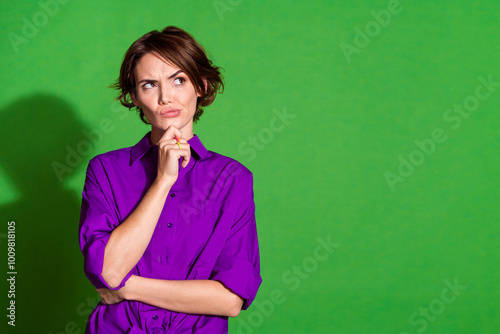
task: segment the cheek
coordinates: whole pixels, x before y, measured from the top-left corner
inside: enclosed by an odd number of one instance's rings
[[[143,93],[138,95],[138,100],[142,106],[150,106],[154,104],[156,100],[154,94],[149,93]]]
[[[186,94],[185,101],[191,105],[196,105],[197,101],[197,95],[195,91],[192,91],[188,93],[190,94]]]

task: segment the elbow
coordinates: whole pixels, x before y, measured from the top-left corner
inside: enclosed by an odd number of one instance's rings
[[[237,295],[233,293],[227,305],[229,306],[227,312],[226,316],[231,317],[236,317],[239,315],[242,308],[243,303],[243,299]]]
[[[107,271],[103,271],[101,275],[106,284],[112,289],[113,289],[117,288],[120,284],[122,280],[116,273]]]
[[[238,316],[240,312],[240,309],[232,309],[234,310],[230,310],[227,314],[228,317],[233,317],[233,318]]]

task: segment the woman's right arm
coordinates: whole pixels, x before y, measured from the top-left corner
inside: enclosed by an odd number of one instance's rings
[[[171,125],[158,143],[159,147],[158,170],[157,178],[152,184],[135,210],[130,214],[128,218],[113,230],[105,247],[103,265],[101,276],[111,288],[117,288],[125,277],[140,260],[151,239],[168,194],[178,175],[178,162],[181,156],[183,157],[182,167],[187,166],[190,158],[190,147],[186,140],[182,139],[182,150],[177,146],[174,136],[182,137],[181,131]]]
[[[147,247],[151,239],[171,185],[166,182],[161,182],[157,179],[153,183],[137,207],[129,217],[117,227],[112,232],[105,249],[102,276],[108,285],[112,288],[117,288],[126,275],[139,261]]]

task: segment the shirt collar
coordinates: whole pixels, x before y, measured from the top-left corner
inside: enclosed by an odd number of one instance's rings
[[[158,145],[151,145],[149,140],[151,132],[148,132],[138,143],[131,148],[130,155],[130,165],[134,164],[138,160],[144,156],[151,148]],[[192,138],[187,141],[191,148],[192,152],[194,152],[196,156],[197,160],[204,159],[208,151],[204,146],[198,136],[195,134]]]

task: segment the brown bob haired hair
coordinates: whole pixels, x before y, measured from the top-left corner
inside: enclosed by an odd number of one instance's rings
[[[196,122],[203,113],[203,107],[210,105],[214,100],[218,92],[222,93],[224,89],[223,79],[220,72],[221,68],[213,65],[208,58],[204,49],[189,33],[175,26],[169,26],[160,31],[154,30],[146,34],[135,41],[126,52],[121,66],[119,78],[112,87],[120,91],[120,95],[117,98],[122,105],[130,109],[135,107],[140,114],[141,119],[145,124],[150,124],[145,117],[142,108],[135,106],[131,99],[130,94],[135,92],[135,70],[137,62],[147,53],[153,53],[159,56],[169,63],[178,67],[187,75],[194,86],[197,93],[201,94],[197,101],[197,109],[192,121]],[[206,90],[204,80],[206,80]]]

